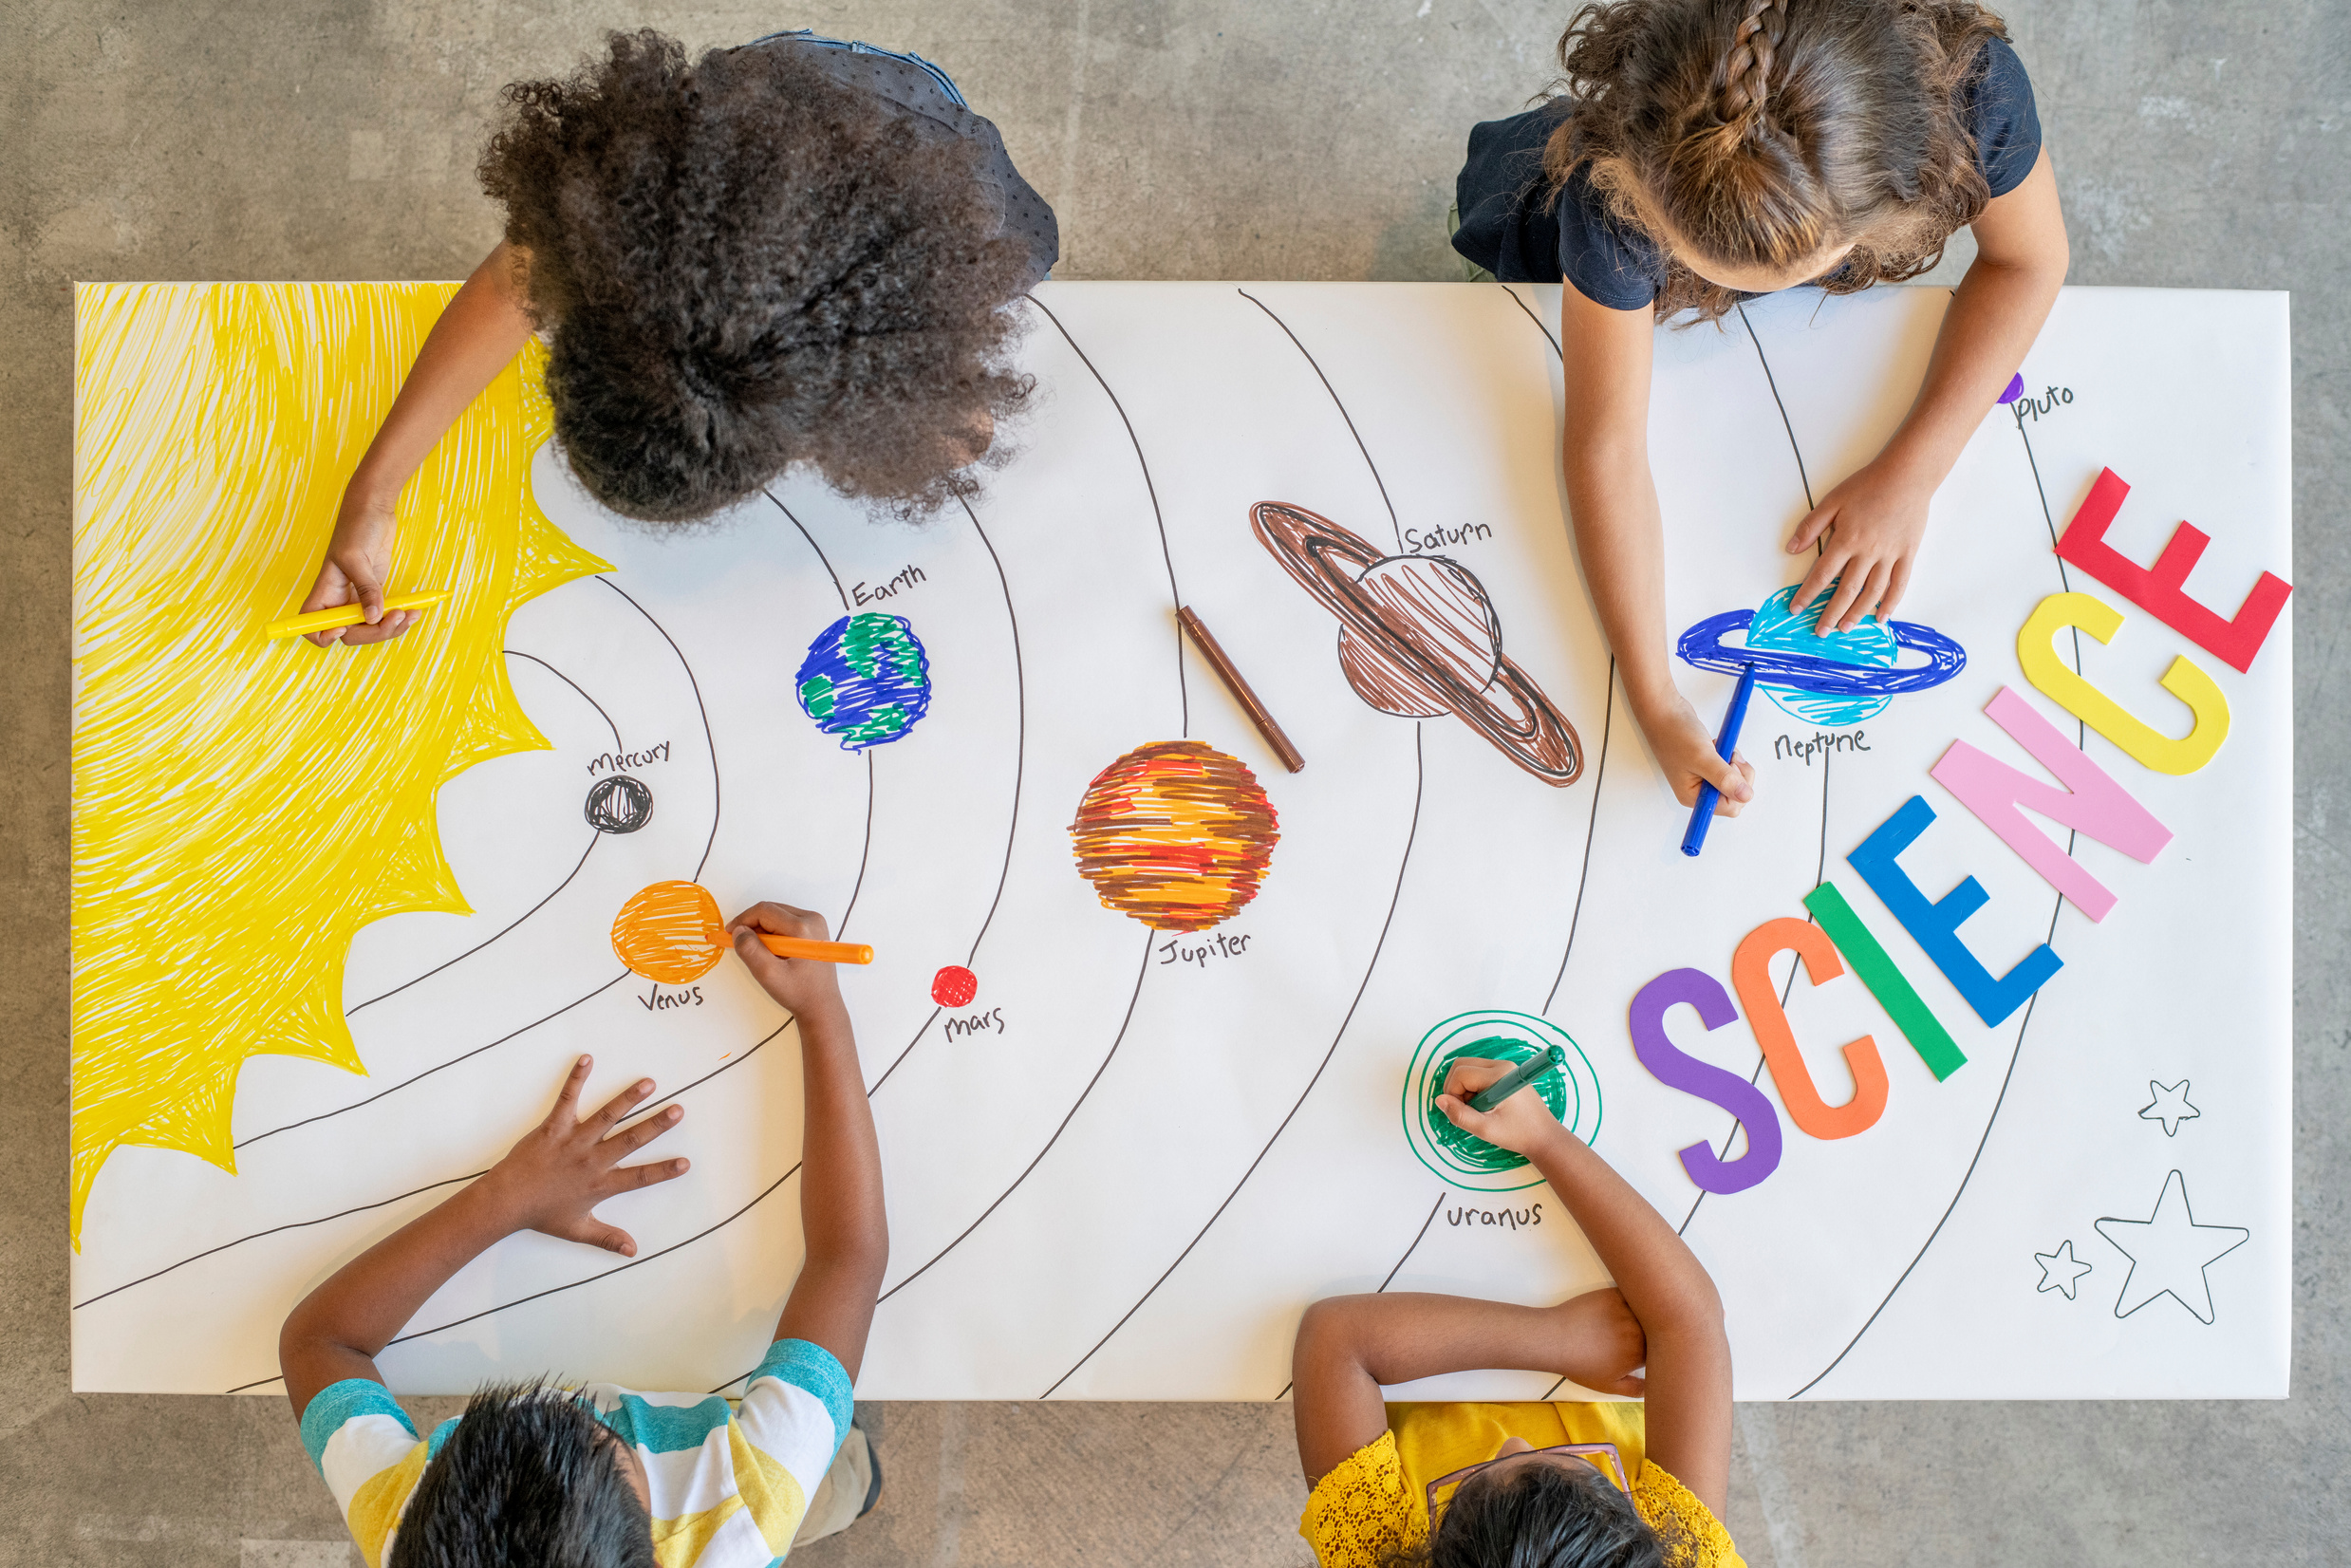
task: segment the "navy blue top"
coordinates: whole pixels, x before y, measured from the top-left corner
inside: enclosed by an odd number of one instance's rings
[[[1616,220],[1593,186],[1587,165],[1577,168],[1551,203],[1541,169],[1544,144],[1574,103],[1561,98],[1508,119],[1479,123],[1470,133],[1467,160],[1456,182],[1461,224],[1452,241],[1457,252],[1506,282],[1569,282],[1598,305],[1626,310],[1651,306],[1667,276],[1667,264],[1654,241]],[[1971,71],[1960,90],[1960,115],[1976,141],[1976,162],[1995,198],[2014,189],[2031,173],[2043,143],[2031,84],[2020,59],[2007,43],[1995,37],[1985,42],[1981,67]]]

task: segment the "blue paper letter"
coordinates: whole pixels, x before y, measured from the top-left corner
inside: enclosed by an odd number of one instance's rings
[[[1939,902],[1931,903],[1895,860],[1936,818],[1923,796],[1914,795],[1846,858],[1987,1026],[1997,1025],[2023,1004],[2062,967],[2062,961],[2044,942],[2003,977],[1996,980],[1959,939],[1958,927],[1989,900],[1977,879],[1969,875]]]

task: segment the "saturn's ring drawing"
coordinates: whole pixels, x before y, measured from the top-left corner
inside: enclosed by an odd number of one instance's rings
[[[1885,697],[1931,689],[1951,679],[1966,664],[1966,652],[1957,643],[1927,625],[1899,621],[1886,623],[1900,648],[1926,655],[1925,664],[1901,667],[1857,665],[1804,653],[1766,647],[1725,646],[1723,638],[1747,628],[1754,611],[1740,608],[1711,616],[1689,626],[1677,643],[1677,656],[1695,668],[1736,676],[1747,663],[1756,667],[1758,684],[1825,696]]]
[[[1292,577],[1340,622],[1339,652],[1342,670],[1353,690],[1378,711],[1401,717],[1457,716],[1527,773],[1558,788],[1575,783],[1583,768],[1579,737],[1533,680],[1502,653],[1500,625],[1483,587],[1469,570],[1446,556],[1386,555],[1342,526],[1297,506],[1268,501],[1251,507],[1251,520],[1259,539]]]

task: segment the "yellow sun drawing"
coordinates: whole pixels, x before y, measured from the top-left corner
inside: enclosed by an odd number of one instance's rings
[[[332,527],[342,489],[455,285],[85,285],[76,289],[71,1230],[78,1249],[84,1204],[109,1154],[126,1143],[183,1150],[234,1172],[230,1111],[244,1059],[261,1052],[312,1058],[364,1073],[342,1011],[343,969],[349,940],[363,924],[403,910],[470,912],[439,847],[434,800],[441,784],[476,761],[548,745],[518,707],[500,654],[509,615],[529,598],[610,566],[576,547],[542,514],[530,495],[529,461],[551,429],[535,345],[475,402],[401,494],[394,588],[448,589],[453,596],[395,643],[361,650],[262,638],[259,625],[298,607]]]

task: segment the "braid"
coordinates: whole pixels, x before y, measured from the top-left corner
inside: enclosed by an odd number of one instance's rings
[[[1722,83],[1716,98],[1716,113],[1726,123],[1737,123],[1763,112],[1768,93],[1768,75],[1786,25],[1786,0],[1747,0],[1745,14],[1735,28],[1733,40],[1722,65]]]

